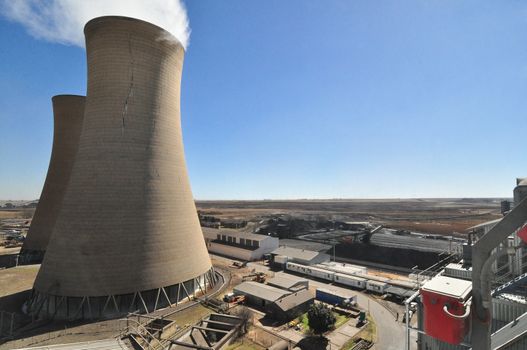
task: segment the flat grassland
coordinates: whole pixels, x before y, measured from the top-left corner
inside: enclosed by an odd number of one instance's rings
[[[462,236],[469,227],[501,217],[500,210],[500,202],[503,198],[441,198],[437,199],[346,199],[324,200],[281,200],[215,201],[196,201],[197,208],[205,214],[225,219],[241,219],[249,221],[257,221],[262,218],[272,215],[291,215],[308,219],[318,217],[330,220],[349,221],[367,221],[390,228],[437,234],[448,234],[457,233]]]

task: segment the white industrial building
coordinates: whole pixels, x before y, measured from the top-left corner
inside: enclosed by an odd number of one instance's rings
[[[209,253],[217,254],[245,261],[253,261],[262,259],[264,254],[268,254],[275,250],[279,244],[279,239],[275,237],[241,232],[234,230],[222,229],[202,228],[206,243]]]
[[[281,246],[271,252],[275,264],[285,265],[288,262],[294,262],[300,264],[306,265],[310,265],[319,264],[330,260],[330,255],[320,252],[294,248],[285,246]]]

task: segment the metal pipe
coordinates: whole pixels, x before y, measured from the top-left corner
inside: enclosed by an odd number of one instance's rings
[[[482,305],[488,310],[491,306],[492,299],[491,294],[491,281],[493,274],[491,267],[492,264],[504,255],[514,255],[515,251],[520,247],[512,247],[505,250],[498,251],[490,256],[483,265],[480,278],[481,283],[482,297]]]
[[[409,304],[405,302],[405,349],[408,350],[409,350],[409,309]]]
[[[451,313],[448,309],[448,305],[444,305],[443,310],[449,317],[457,319],[463,319],[467,318],[470,314],[471,308],[472,298],[470,298],[466,306],[465,307],[465,313],[462,315],[456,315]]]
[[[404,303],[405,303],[405,350],[410,350],[409,348],[410,344],[409,337],[410,328],[409,323],[409,304],[419,296],[420,292],[416,291],[413,295],[406,299]]]

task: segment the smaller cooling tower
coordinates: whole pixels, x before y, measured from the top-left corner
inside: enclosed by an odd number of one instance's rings
[[[54,121],[54,132],[52,152],[45,183],[28,233],[19,257],[19,264],[40,263],[46,250],[50,237],[62,203],[66,187],[69,181],[74,159],[77,152],[84,114],[85,96],[67,95],[57,95],[52,98]]]

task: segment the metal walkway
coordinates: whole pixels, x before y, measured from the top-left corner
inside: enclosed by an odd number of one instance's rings
[[[515,320],[500,329],[491,336],[491,349],[494,350],[502,349],[505,345],[511,345],[520,340],[527,332],[527,313],[525,313],[519,317]]]
[[[15,349],[18,350],[127,350],[129,349],[121,340],[117,339],[107,339],[104,340],[84,342],[65,344],[50,345],[25,348]]]

